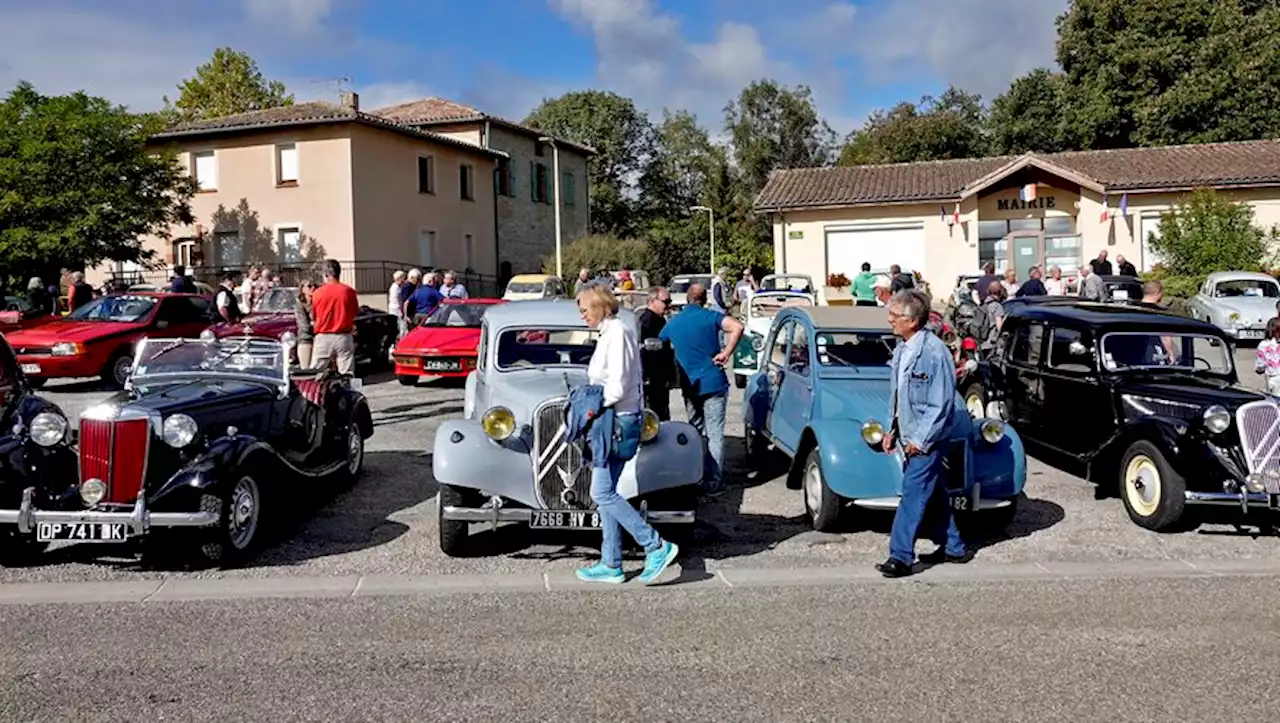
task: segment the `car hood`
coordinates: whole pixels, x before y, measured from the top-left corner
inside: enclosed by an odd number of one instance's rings
[[[753,317],[746,323],[746,329],[749,334],[755,334],[761,336],[766,336],[772,325],[773,318]]]
[[[556,397],[567,397],[572,388],[588,383],[585,367],[541,367],[488,374],[491,391],[488,402],[494,406],[502,406],[511,410],[518,423],[527,424],[531,422],[533,410],[544,401]],[[485,410],[477,408],[476,415],[483,414]]]
[[[395,350],[398,353],[432,351],[460,354],[476,354],[480,339],[480,329],[468,327],[425,327],[421,326],[413,329],[397,344]]]
[[[61,342],[86,342],[105,337],[138,331],[144,328],[145,323],[137,322],[75,321],[62,319],[31,328],[25,328],[8,336],[11,346],[49,346]]]
[[[199,423],[202,413],[218,408],[236,407],[241,408],[247,403],[270,402],[277,392],[268,385],[232,379],[221,379],[209,377],[193,378],[153,384],[141,384],[132,391],[119,392],[105,400],[102,404],[144,411],[154,411],[165,415],[180,412],[194,416]]]
[[[242,334],[245,326],[249,326],[255,336],[277,337],[286,332],[296,332],[297,324],[296,314],[288,313],[252,313],[242,318],[241,322],[234,324],[221,321],[210,328],[218,338]]]
[[[1131,380],[1122,383],[1117,387],[1120,393],[1144,398],[1199,405],[1206,407],[1215,404],[1220,404],[1233,411],[1241,405],[1266,398],[1263,394],[1235,386],[1223,388],[1222,383],[1207,379],[1194,379],[1189,376],[1181,377],[1177,379],[1164,380],[1151,378]]]
[[[843,376],[823,376],[817,402],[818,406],[816,418],[823,419],[851,420],[860,423],[874,419],[887,427],[891,422],[891,397],[892,389],[889,379],[884,376],[858,378]],[[964,405],[957,396],[954,407],[951,440],[965,439],[971,432],[972,422]]]
[[[1264,323],[1269,319],[1275,316],[1277,299],[1266,297],[1234,297],[1216,299],[1212,300],[1212,306],[1223,313],[1228,314],[1236,313],[1240,315],[1242,320],[1252,323]]]

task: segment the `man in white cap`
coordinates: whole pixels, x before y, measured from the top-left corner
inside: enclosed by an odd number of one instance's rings
[[[887,306],[892,296],[892,283],[889,278],[883,276],[879,276],[873,285],[873,289],[876,301],[878,306],[883,307]]]

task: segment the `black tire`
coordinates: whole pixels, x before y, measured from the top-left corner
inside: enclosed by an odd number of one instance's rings
[[[1172,468],[1159,448],[1146,440],[1133,442],[1122,457],[1119,469],[1119,492],[1131,520],[1140,526],[1155,531],[1181,531],[1185,506],[1186,483],[1184,478]]]
[[[38,377],[28,376],[27,381],[32,390],[38,390],[44,387],[48,381],[48,377]]]
[[[830,532],[835,530],[839,522],[844,501],[827,486],[822,469],[820,451],[816,445],[809,453],[805,461],[801,481],[801,488],[805,506],[806,516],[811,522],[814,529],[821,532]]]
[[[971,417],[976,418],[974,419],[986,417],[986,396],[984,386],[979,382],[974,382],[966,386],[962,394],[962,398]]]
[[[466,552],[469,534],[469,523],[460,521],[443,519],[443,510],[444,506],[460,506],[465,504],[465,498],[461,491],[448,485],[439,484],[437,512],[438,516],[439,544],[442,552],[448,556],[453,557],[463,556]]]
[[[740,374],[734,373],[735,381],[735,386],[739,389],[745,389],[747,385],[748,376]]]
[[[398,375],[397,379],[400,384],[404,386],[416,386],[419,378],[415,375]]]
[[[349,423],[344,442],[344,457],[345,465],[339,473],[344,485],[352,485],[362,476],[365,459],[365,439],[357,422],[354,420]]]
[[[24,535],[19,534],[15,525],[11,530],[0,534],[0,567],[29,567],[39,564],[41,556],[48,547],[48,543],[36,542],[34,534]]]
[[[127,381],[132,368],[132,356],[129,349],[125,349],[116,352],[109,358],[100,375],[104,384],[113,389],[122,389]]]
[[[206,494],[202,501],[202,508],[212,498],[221,511],[219,523],[213,533],[213,539],[202,546],[202,552],[208,560],[217,564],[225,570],[242,566],[253,559],[262,548],[267,531],[264,523],[266,519],[265,490],[260,480],[262,473],[258,471],[250,472],[253,467],[247,465],[245,469],[237,472],[216,496]]]

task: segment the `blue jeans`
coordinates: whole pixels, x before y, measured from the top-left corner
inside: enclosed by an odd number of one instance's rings
[[[965,555],[965,545],[958,530],[945,486],[941,482],[945,473],[943,463],[947,447],[945,442],[935,446],[929,453],[906,458],[904,472],[902,497],[894,518],[890,538],[889,558],[911,566],[915,561],[915,540],[926,511],[931,504],[940,504],[943,510],[936,529],[931,532],[931,539],[937,543],[945,536],[945,550],[948,555],[959,556]]]
[[[697,397],[684,396],[685,408],[689,423],[694,426],[705,441],[704,468],[704,486],[710,490],[716,490],[723,485],[722,475],[724,456],[724,442],[726,411],[728,391]]]
[[[620,568],[622,564],[622,546],[621,529],[625,529],[648,554],[661,546],[662,540],[654,528],[645,521],[631,503],[616,492],[616,487],[626,461],[611,459],[607,467],[593,467],[590,494],[601,517],[602,535],[601,557],[604,564],[613,568]]]

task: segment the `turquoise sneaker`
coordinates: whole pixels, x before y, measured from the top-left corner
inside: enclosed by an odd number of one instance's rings
[[[645,584],[656,582],[678,555],[679,549],[677,545],[668,541],[664,541],[661,547],[646,555],[645,567],[638,580]]]
[[[584,582],[597,582],[615,584],[619,584],[625,582],[625,576],[621,568],[616,568],[610,567],[601,562],[588,567],[580,568],[576,571],[577,578]]]

